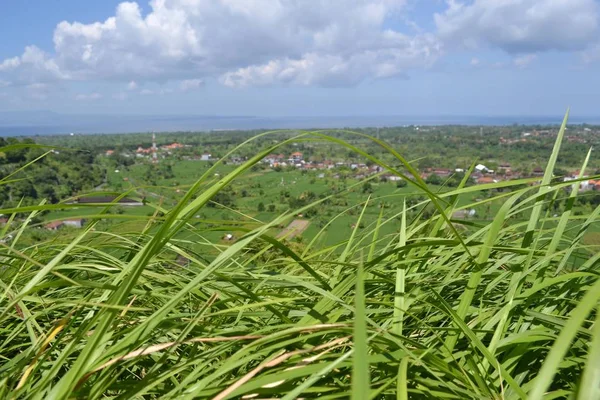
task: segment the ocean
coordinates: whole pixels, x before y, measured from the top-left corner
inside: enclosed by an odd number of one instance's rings
[[[159,132],[192,131],[271,129],[319,129],[405,126],[410,125],[428,126],[445,125],[498,126],[515,125],[559,125],[562,121],[562,116],[392,116],[330,116],[308,117],[268,117],[234,116],[127,116],[111,115],[71,116],[63,114],[45,113],[32,118],[16,117],[12,116],[7,118],[5,113],[0,113],[0,136],[30,136],[64,134],[123,133],[155,131]],[[574,116],[568,121],[572,124],[600,124],[600,117],[586,117]]]

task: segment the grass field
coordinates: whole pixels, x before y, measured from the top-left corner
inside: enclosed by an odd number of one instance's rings
[[[370,180],[371,188],[369,194],[362,191],[362,181],[352,179],[340,180],[332,177],[335,172],[327,171],[324,178],[318,178],[322,171],[312,171],[305,173],[294,171],[276,172],[269,169],[256,171],[249,170],[231,185],[236,213],[217,208],[203,208],[200,219],[215,220],[234,218],[249,221],[253,218],[267,223],[291,208],[285,198],[281,201],[281,193],[285,191],[287,196],[294,198],[311,191],[317,196],[336,193],[335,200],[318,208],[318,212],[310,217],[311,223],[307,230],[302,233],[304,240],[311,240],[331,221],[319,239],[321,245],[332,245],[344,241],[355,224],[361,202],[365,200],[366,194],[370,195],[372,200],[365,212],[360,227],[374,224],[379,216],[379,204],[385,204],[385,216],[397,215],[402,212],[402,205],[405,198],[422,198],[423,194],[410,187],[397,188],[395,182],[379,182],[379,178]],[[121,187],[125,189],[135,189],[149,201],[169,207],[177,203],[199,175],[207,171],[210,163],[198,161],[180,161],[175,163],[172,168],[174,176],[168,179],[158,179],[155,186],[144,186],[145,172],[150,166],[145,164],[138,164],[117,173],[111,170],[108,174],[109,187]],[[477,213],[475,220],[487,221],[496,213],[502,204],[501,200],[474,207]],[[50,212],[45,218],[49,220],[55,219],[79,217],[94,213],[92,210],[71,210]],[[232,171],[234,166],[227,165],[217,167],[205,184],[209,186],[222,176]],[[483,197],[481,193],[476,192],[458,197],[458,206],[465,206],[479,200]],[[125,215],[150,215],[154,209],[147,207],[121,208]],[[398,220],[387,223],[381,227],[383,234],[390,234],[398,231],[400,225]],[[261,202],[267,209],[269,205],[274,206],[274,211],[257,211]],[[444,188],[431,186],[432,190],[436,192],[449,190]]]
[[[267,147],[245,164],[217,173],[219,165],[205,171],[187,191],[164,200],[148,202],[163,213],[140,216],[113,213],[91,220],[86,227],[30,244],[21,242],[20,226],[6,225],[3,234],[13,233],[13,242],[2,247],[0,327],[0,398],[79,398],[252,399],[256,398],[385,399],[594,399],[600,396],[599,354],[600,253],[594,250],[600,208],[576,216],[572,201],[563,198],[567,184],[551,182],[566,123],[565,119],[541,182],[532,186],[516,181],[502,191],[501,184],[490,185],[485,197],[472,186],[444,189],[428,186],[414,173],[408,189],[397,190],[393,184],[380,183],[363,192],[363,182],[350,182],[321,198],[310,176],[290,172],[289,196],[314,191],[317,197],[287,212],[279,198],[282,174],[252,171],[252,165],[275,150]],[[275,237],[284,226],[316,209],[302,240],[280,241]],[[472,220],[449,220],[458,208],[486,207],[484,200],[490,201],[489,217]],[[211,206],[211,199],[244,189],[261,194],[235,197],[235,211]],[[258,211],[253,205],[276,196],[277,211]],[[325,138],[347,150],[360,151],[353,144],[336,138]],[[556,217],[550,201],[557,194],[563,211]],[[411,164],[380,142],[410,173]],[[223,241],[226,232],[235,232],[236,241]],[[51,205],[32,207],[32,212],[49,210]],[[395,168],[382,160],[372,159],[385,168]],[[590,155],[581,157],[584,168]]]

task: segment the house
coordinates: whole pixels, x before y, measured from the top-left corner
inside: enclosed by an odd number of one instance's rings
[[[200,158],[201,161],[210,161],[211,159],[211,154],[209,153],[203,153]]]
[[[571,173],[571,177],[574,179],[578,179],[580,174],[581,174],[581,170],[576,170]],[[588,176],[587,171],[584,171],[582,175],[582,177],[586,177]]]
[[[114,150],[107,150],[105,154],[106,156],[110,156],[114,154]]]
[[[76,228],[82,228],[86,220],[82,219],[67,219],[69,220],[57,221],[53,221],[45,225],[45,228],[49,230],[56,231],[65,226]]]
[[[300,152],[295,152],[291,154],[290,159],[291,160],[294,162],[299,162],[303,160],[303,154]]]
[[[83,219],[67,219],[69,220],[64,220],[63,223],[66,226],[68,226],[76,228],[82,228],[85,222],[85,220]]]
[[[473,217],[476,215],[476,211],[473,209],[467,209],[463,210],[460,210],[456,211],[452,214],[452,218],[457,219],[465,219],[469,217]]]
[[[478,171],[482,172],[486,172],[488,169],[485,165],[481,164],[479,164],[475,166],[475,169]]]
[[[246,160],[242,157],[237,155],[232,155],[230,158],[230,162],[234,164],[240,164]]]
[[[54,221],[45,225],[45,228],[49,230],[56,231],[61,227],[64,225],[62,221]]]
[[[153,152],[153,149],[151,148],[147,148],[147,149],[140,146],[136,150],[137,155],[140,155],[149,154]]]
[[[274,154],[270,154],[263,159],[263,162],[271,164],[277,163],[279,161],[278,156],[279,155]]]
[[[499,182],[492,177],[488,176],[483,176],[477,179],[477,184],[487,184]]]
[[[384,179],[388,181],[392,181],[393,182],[402,180],[402,178],[396,175],[390,174],[385,174],[381,177]]]
[[[185,145],[176,142],[171,144],[163,146],[162,145],[162,149],[167,150],[173,150],[180,149],[186,147]]]
[[[450,169],[439,168],[435,168],[434,170],[433,168],[433,174],[434,174],[442,178],[444,178],[450,176],[452,172]]]
[[[537,167],[533,169],[533,176],[543,176],[544,174],[544,170],[542,168],[538,167]]]

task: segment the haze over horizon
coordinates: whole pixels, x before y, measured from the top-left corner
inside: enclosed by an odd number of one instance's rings
[[[25,113],[43,109],[63,114],[194,115],[239,115],[277,118],[302,115],[318,117],[335,116],[410,115],[449,116],[560,116],[569,104],[575,115],[599,115],[595,101],[600,90],[600,9],[598,0],[536,0],[472,1],[358,0],[346,1],[256,0],[251,1],[177,0],[81,2],[70,0],[58,2],[23,1],[0,4],[0,30],[5,39],[0,50],[0,111]]]

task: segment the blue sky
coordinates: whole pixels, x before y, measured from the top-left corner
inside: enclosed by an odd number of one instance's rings
[[[48,110],[64,113],[240,115],[280,116],[367,115],[561,115],[568,105],[578,115],[598,116],[600,88],[600,3],[596,0],[426,0],[158,0],[137,2],[61,0],[25,0],[0,2],[0,111]]]

